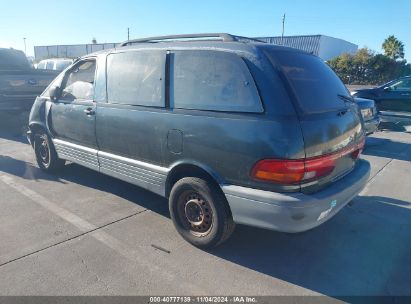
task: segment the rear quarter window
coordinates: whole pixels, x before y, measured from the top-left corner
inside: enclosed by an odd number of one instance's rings
[[[172,53],[170,83],[170,102],[172,107],[186,109],[240,112],[254,112],[258,113],[263,112],[263,109],[256,85],[244,60],[239,56],[233,53],[214,51],[176,51]]]
[[[345,86],[336,74],[332,70],[329,66],[318,57],[308,54],[298,52],[286,51],[265,52],[269,58],[274,64],[280,68],[293,92],[297,100],[299,106],[302,111],[306,113],[313,113],[339,109],[344,108],[344,102],[338,95],[350,96]]]

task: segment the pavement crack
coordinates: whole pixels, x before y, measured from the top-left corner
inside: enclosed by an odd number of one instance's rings
[[[5,262],[1,263],[0,266],[1,267],[14,262],[25,258],[41,252],[46,250],[52,248],[70,241],[81,237],[102,229],[109,226],[113,224],[115,224],[148,211],[148,209],[144,209],[144,210],[139,211],[127,216],[113,221],[103,225],[76,235],[66,239],[50,245],[42,248],[23,255]]]
[[[375,178],[381,174],[385,169],[388,166],[392,163],[394,159],[390,159],[375,175],[369,179],[363,191],[362,192],[367,194],[369,186],[374,182]]]

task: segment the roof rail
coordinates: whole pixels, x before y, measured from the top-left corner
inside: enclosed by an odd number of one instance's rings
[[[235,42],[233,41],[242,42],[249,42],[253,41],[258,42],[265,42],[260,40],[246,37],[232,35],[227,33],[204,33],[202,34],[189,34],[177,35],[161,36],[144,38],[138,39],[134,39],[126,41],[120,44],[120,48],[121,47],[129,45],[136,43],[153,43],[162,42],[170,40],[182,40],[186,39],[195,40],[201,40],[204,38],[215,38],[213,40],[220,40],[224,42]]]

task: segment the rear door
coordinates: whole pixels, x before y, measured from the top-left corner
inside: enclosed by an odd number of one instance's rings
[[[94,83],[96,67],[96,58],[89,58],[79,62],[66,72],[61,85],[61,95],[56,101],[51,104],[48,120],[50,129],[56,139],[81,146],[91,148],[97,148],[95,132],[95,117],[96,105],[94,101]]]
[[[349,92],[341,81],[329,67],[318,57],[300,52],[286,51],[278,51],[268,54],[281,73],[299,115],[301,127],[304,139],[306,158],[313,158],[329,154],[337,153],[358,145],[364,138],[362,119],[358,107],[350,98]],[[317,182],[317,187],[339,178],[349,172],[354,167],[356,159],[349,154],[338,159],[333,172]]]
[[[164,127],[166,123],[168,111],[165,107],[165,84],[166,52],[161,50],[131,50],[112,53],[107,56],[106,66],[107,102],[98,102],[98,107],[96,131],[99,150],[98,156],[100,167],[100,172],[122,179],[160,194],[165,192],[162,189],[165,178],[165,173],[161,167],[163,160],[164,142],[168,133]]]
[[[383,111],[406,112],[411,113],[411,79],[401,79],[396,81],[385,88],[382,92],[377,103],[378,110]]]
[[[161,50],[143,50],[112,53],[107,56],[107,103],[99,104],[99,109],[97,129],[97,137],[100,150],[132,159],[140,160],[158,164],[162,164],[161,143],[165,135],[160,133],[160,127],[157,120],[162,117],[165,110],[165,72],[166,52]]]

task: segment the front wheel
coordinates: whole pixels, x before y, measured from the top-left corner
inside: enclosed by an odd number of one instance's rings
[[[52,143],[49,136],[45,132],[41,132],[34,135],[34,149],[36,157],[37,162],[40,169],[47,172],[55,172],[64,167],[65,161],[59,158],[58,157],[53,144]]]
[[[214,247],[222,243],[230,237],[235,227],[229,207],[224,194],[211,183],[199,178],[191,177],[186,177],[176,182],[171,191],[169,202],[170,214],[176,229],[185,240],[194,245],[201,248],[209,248]]]

